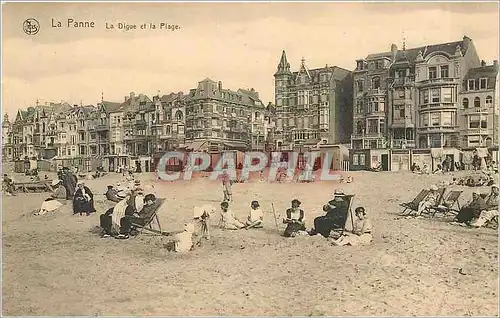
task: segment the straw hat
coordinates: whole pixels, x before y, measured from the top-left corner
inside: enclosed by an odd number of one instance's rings
[[[345,194],[344,190],[342,189],[335,189],[334,192],[334,196],[344,196]]]
[[[62,182],[62,181],[58,179],[53,179],[51,184],[53,185],[51,186],[55,186]]]

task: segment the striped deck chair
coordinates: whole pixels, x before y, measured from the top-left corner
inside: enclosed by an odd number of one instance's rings
[[[461,195],[464,191],[454,190],[455,191],[450,191],[450,192],[440,205],[436,206],[438,207],[433,208],[432,215],[433,217],[437,213],[442,213],[444,217],[445,216],[449,213],[457,213],[461,210],[460,204],[458,200]],[[457,208],[455,210],[454,207],[456,204]]]
[[[410,202],[402,203],[399,205],[405,209],[399,214],[404,216],[406,211],[412,212],[410,211],[418,211],[418,207],[421,201],[425,199],[429,193],[431,191],[424,189]]]
[[[161,231],[161,226],[157,212],[166,200],[162,198],[157,198],[155,204],[154,209],[150,215],[145,216],[145,220],[144,224],[141,224],[132,222],[132,226],[136,233],[135,236],[139,236],[142,232],[144,230],[151,232],[155,234],[164,235],[169,235],[169,233]],[[159,229],[153,229],[153,220],[156,224]]]
[[[434,216],[436,208],[442,204],[443,202],[444,204],[444,196],[446,189],[445,187],[440,187],[442,188],[438,188],[437,192],[439,193],[439,197],[435,205],[433,206],[428,207],[421,213],[429,214],[433,216]]]

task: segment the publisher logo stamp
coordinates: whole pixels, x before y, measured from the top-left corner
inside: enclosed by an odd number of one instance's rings
[[[36,19],[32,18],[28,18],[30,19],[25,20],[23,24],[23,31],[28,35],[35,35],[39,32],[40,28],[40,24],[39,23]]]

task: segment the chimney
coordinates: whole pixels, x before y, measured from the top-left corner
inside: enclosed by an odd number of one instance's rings
[[[130,98],[134,98],[135,96],[134,92],[131,92],[130,94]]]
[[[218,83],[218,90],[221,91],[222,89],[222,83],[220,80]]]
[[[486,66],[486,63],[483,59],[481,62],[481,66],[484,67]]]
[[[393,62],[396,58],[396,57],[398,49],[396,44],[392,44],[391,46],[391,50]]]
[[[128,97],[129,96],[124,96],[124,101],[127,101]]]
[[[494,66],[497,67],[498,67],[498,60],[494,60],[493,63]]]

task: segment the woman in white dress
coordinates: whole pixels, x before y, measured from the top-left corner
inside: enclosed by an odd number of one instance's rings
[[[370,219],[366,215],[366,210],[362,207],[358,207],[355,211],[355,218],[354,224],[353,233],[346,233],[338,239],[331,242],[334,245],[342,246],[345,245],[353,245],[351,246],[360,245],[365,245],[370,244],[373,238],[372,233],[372,227]]]
[[[221,212],[222,224],[222,228],[228,230],[237,230],[245,227],[245,224],[244,224],[238,220],[237,220],[232,211],[229,207],[229,202],[225,201],[221,203]]]
[[[50,198],[46,199],[42,204],[40,210],[34,215],[43,215],[48,212],[56,211],[58,209],[66,203],[66,189],[62,184],[62,180],[56,179],[52,181],[53,192]]]

